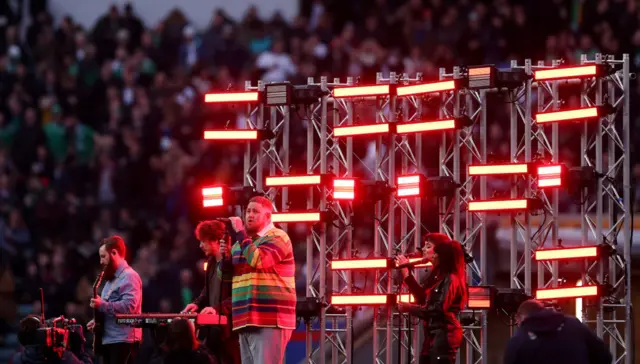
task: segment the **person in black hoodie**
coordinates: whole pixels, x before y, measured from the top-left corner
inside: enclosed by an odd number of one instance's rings
[[[66,364],[93,364],[90,356],[85,352],[84,347],[85,340],[83,332],[82,326],[78,325],[74,325],[73,329],[69,331],[69,337],[68,341],[69,349],[63,351],[62,355],[58,355],[45,348],[37,341],[38,329],[42,328],[40,320],[37,316],[29,316],[21,320],[18,337],[21,344],[24,348],[23,352],[16,353],[11,360],[9,364],[43,364],[47,363]]]
[[[503,364],[536,364],[540,363],[547,364],[611,364],[612,356],[605,344],[593,331],[574,317],[566,315],[544,307],[540,301],[534,300],[529,300],[522,303],[518,309],[516,319],[520,327],[512,338],[507,343]]]
[[[433,268],[423,285],[419,284],[406,267],[401,270],[404,281],[418,304],[398,303],[399,312],[406,312],[423,320],[425,336],[419,361],[420,364],[452,364],[456,362],[456,356],[462,340],[462,328],[457,314],[464,308],[467,298],[467,293],[464,254],[461,244],[440,233],[429,233],[423,238],[424,244],[422,249],[423,257],[432,263]],[[397,265],[405,264],[409,262],[407,257],[400,255],[395,260]]]

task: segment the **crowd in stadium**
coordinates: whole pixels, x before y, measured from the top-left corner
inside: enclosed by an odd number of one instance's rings
[[[237,22],[213,8],[211,24],[205,29],[196,29],[177,7],[159,24],[143,24],[133,6],[113,7],[90,29],[83,29],[70,17],[54,21],[45,6],[31,8],[33,22],[24,26],[9,8],[0,8],[8,21],[0,27],[0,277],[3,307],[32,304],[38,313],[39,287],[44,287],[48,315],[64,314],[86,322],[90,317],[88,304],[98,262],[97,241],[114,233],[123,235],[133,255],[128,259],[144,280],[143,312],[177,312],[197,295],[202,284],[201,253],[192,231],[198,215],[193,194],[201,178],[242,183],[242,148],[224,150],[200,139],[204,126],[235,124],[239,118],[235,109],[203,106],[203,95],[211,89],[243,89],[245,80],[306,82],[307,77],[359,75],[361,83],[375,82],[375,72],[423,72],[426,79],[437,78],[438,68],[466,64],[505,64],[512,59],[551,60],[561,58],[568,64],[579,62],[579,53],[631,54],[634,68],[640,64],[640,13],[635,0],[572,1],[566,0],[517,1],[513,0],[474,1],[466,0],[352,1],[304,0],[300,15],[290,22],[277,15],[265,19],[253,7]],[[508,152],[508,119],[496,117],[489,122],[493,153]],[[292,233],[299,269],[304,272],[304,234]],[[291,156],[304,155],[306,135],[292,135]],[[0,319],[0,342],[19,316],[14,313]],[[572,147],[561,153],[575,159],[578,148]],[[304,295],[305,277],[300,273],[299,294]],[[640,95],[633,82],[632,105]],[[633,113],[632,125],[640,127],[638,113]],[[640,176],[640,163],[633,167],[634,175]],[[18,302],[8,302],[13,295]]]

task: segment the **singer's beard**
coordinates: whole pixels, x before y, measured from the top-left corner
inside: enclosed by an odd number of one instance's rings
[[[104,270],[104,279],[108,280],[108,281],[113,279],[115,277],[115,273],[117,268],[114,261],[110,259],[107,263]]]

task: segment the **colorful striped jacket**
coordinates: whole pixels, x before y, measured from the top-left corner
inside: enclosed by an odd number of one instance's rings
[[[218,268],[223,280],[232,279],[232,313],[233,331],[249,326],[260,327],[274,327],[293,330],[296,326],[296,318],[295,263],[291,241],[286,233],[282,230],[274,227],[266,232],[264,236],[249,238],[242,234],[240,240],[234,244],[231,250],[231,260],[222,261]]]

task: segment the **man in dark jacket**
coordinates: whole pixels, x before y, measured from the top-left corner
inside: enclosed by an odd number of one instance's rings
[[[33,316],[29,316],[20,322],[19,340],[24,349],[23,351],[15,354],[10,363],[13,364],[44,364],[48,363],[65,364],[93,364],[91,359],[84,349],[84,345],[85,339],[83,333],[82,326],[78,325],[74,325],[73,329],[69,330],[68,343],[68,349],[64,350],[60,356],[50,353],[37,339],[38,329],[42,327],[39,317]]]
[[[577,318],[559,313],[553,310],[545,308],[541,302],[536,300],[528,300],[521,304],[517,313],[517,319],[520,327],[514,336],[508,342],[504,358],[504,364],[565,364],[569,363],[576,364],[611,364],[612,356],[605,344],[591,329],[581,323]]]

